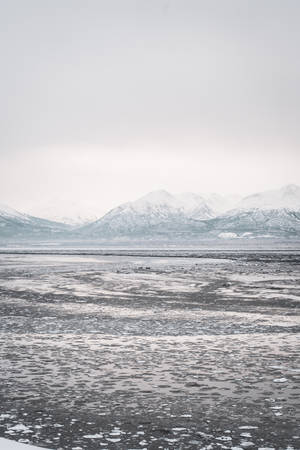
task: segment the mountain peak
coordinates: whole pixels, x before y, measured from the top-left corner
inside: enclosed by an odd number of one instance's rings
[[[139,198],[136,202],[147,202],[157,204],[161,204],[168,203],[174,199],[174,198],[170,193],[165,190],[155,190]]]
[[[281,189],[282,192],[286,194],[296,194],[300,193],[300,186],[299,186],[295,184],[290,184],[283,186]]]
[[[0,215],[4,215],[6,216],[22,218],[26,217],[26,214],[24,214],[4,204],[0,204]]]
[[[215,237],[224,232],[233,233],[238,237],[249,236],[300,236],[300,187],[294,184],[290,184],[276,190],[270,190],[253,194],[240,200],[235,196],[213,194],[201,195],[189,192],[178,194],[172,194],[165,190],[155,190],[134,201],[128,202],[120,205],[98,219],[79,228],[74,231],[74,236],[84,236],[106,238],[130,237],[135,238],[151,238],[155,237],[164,239],[202,237]],[[71,227],[22,213],[0,204],[0,236],[27,236],[36,237],[54,236],[73,237]]]
[[[264,209],[278,209],[285,208],[293,210],[298,211],[300,210],[300,187],[294,184],[290,184],[276,190],[270,190],[262,192],[256,193],[252,195],[246,197],[239,203],[238,208],[247,209],[257,208]]]

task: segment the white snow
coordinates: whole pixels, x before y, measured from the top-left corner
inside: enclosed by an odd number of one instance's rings
[[[201,194],[201,196],[205,201],[209,207],[210,208],[217,214],[221,214],[232,209],[236,208],[238,204],[241,200],[242,196],[234,194],[225,195],[221,195],[216,193],[212,193],[210,194]]]
[[[0,438],[0,450],[41,450],[41,447],[32,446],[30,445],[21,443],[6,439],[2,438]],[[44,448],[43,446],[43,450],[48,450]]]
[[[257,208],[262,209],[279,209],[284,208],[293,210],[298,211],[300,210],[300,187],[295,185],[288,185],[281,188],[281,189],[265,191],[251,195],[242,199],[237,206],[238,208],[247,209]]]
[[[247,448],[255,446],[255,444],[251,441],[242,441],[240,444],[241,447],[243,448]]]
[[[272,447],[259,447],[258,450],[275,450],[275,448],[274,447],[270,448]]]
[[[101,433],[96,433],[98,434],[88,435],[84,435],[83,438],[88,439],[98,439],[103,438],[103,434]]]
[[[213,211],[208,207],[203,198],[194,194],[181,194],[177,196],[171,194],[165,191],[154,191],[135,201],[123,204],[112,210],[95,222],[83,228],[86,233],[107,231],[115,233],[121,232],[123,233],[146,229],[148,227],[164,224],[176,224],[189,223],[195,220],[211,219],[214,215]]]
[[[19,220],[17,221],[28,222],[30,219],[27,215],[16,210],[6,205],[2,204],[0,204],[0,217],[2,216],[5,218],[11,218]]]
[[[103,215],[104,211],[99,200],[72,201],[63,197],[54,199],[46,204],[32,206],[27,210],[28,214],[24,214],[0,203],[0,219],[12,218],[16,221],[34,225],[34,220],[38,217],[54,221],[66,223],[73,225],[87,225],[82,228],[83,232],[103,231],[116,232],[133,232],[136,227],[143,231],[147,227],[168,223],[173,225],[180,224],[189,224],[193,227],[198,221],[210,219],[220,216],[224,219],[229,219],[235,216],[245,224],[249,223],[249,230],[243,231],[243,237],[251,238],[252,229],[256,223],[266,223],[273,226],[282,226],[286,228],[299,228],[300,196],[300,187],[295,185],[287,185],[280,189],[261,192],[242,198],[237,195],[199,194],[188,192],[177,194],[172,194],[164,190],[159,190],[151,192],[139,199],[122,204]],[[236,237],[225,234],[236,230],[225,228],[219,237],[224,238]],[[0,227],[6,227],[6,220],[0,221]]]
[[[275,227],[283,227],[284,229],[299,228],[299,218],[290,212],[300,211],[300,187],[290,185],[276,191],[263,192],[246,197],[239,201],[239,196],[221,196],[217,194],[200,195],[193,193],[172,194],[164,190],[151,192],[135,201],[127,202],[113,209],[96,221],[84,227],[84,232],[111,233],[116,235],[121,234],[140,232],[157,225],[171,226],[169,234],[177,223],[179,227],[183,224],[194,226],[199,221],[210,219],[220,216],[225,222],[225,230],[220,229],[219,238],[233,238],[238,237],[234,230],[226,228],[226,219],[228,227],[232,227],[235,215],[237,219],[236,223],[242,222],[244,226],[243,237],[251,238],[253,229],[257,229],[257,224],[266,224]],[[267,234],[268,226],[263,234]],[[249,230],[245,229],[248,224]]]
[[[286,378],[276,378],[278,379],[274,379],[273,382],[278,383],[284,383],[288,381]]]
[[[23,424],[18,424],[14,426],[9,428],[9,431],[13,431],[25,433],[31,432],[30,428],[26,426]]]
[[[232,232],[223,232],[218,235],[220,239],[221,238],[226,239],[237,238],[237,234]]]
[[[162,190],[151,192],[135,201],[127,203],[123,206],[128,206],[137,213],[147,213],[149,214],[165,210],[170,214],[180,214],[200,219],[209,218],[214,216],[213,211],[208,206],[205,200],[202,196],[192,193],[170,194],[169,192]]]
[[[75,226],[83,225],[90,222],[95,221],[105,213],[100,201],[96,199],[92,202],[91,199],[85,199],[84,201],[76,199],[76,201],[63,197],[57,198],[57,197],[45,202],[33,204],[27,209],[29,214],[46,219]]]

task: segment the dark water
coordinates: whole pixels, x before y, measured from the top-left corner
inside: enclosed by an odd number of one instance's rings
[[[54,449],[187,449],[252,448],[299,449],[300,359],[299,331],[300,281],[300,253],[292,249],[269,251],[171,249],[104,249],[100,250],[78,249],[20,248],[14,251],[3,249],[0,258],[1,357],[0,380],[0,436]]]

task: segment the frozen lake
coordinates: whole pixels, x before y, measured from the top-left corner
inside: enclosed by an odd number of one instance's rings
[[[94,251],[86,250],[6,250],[0,254],[1,364],[0,371],[0,436],[53,449],[216,449],[248,448],[300,449],[299,415],[300,397],[300,251],[251,251],[131,250]]]

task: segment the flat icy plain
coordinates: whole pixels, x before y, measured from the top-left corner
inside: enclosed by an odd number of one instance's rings
[[[299,412],[300,400],[300,251],[261,252],[117,251],[53,251],[47,252],[18,252],[8,251],[0,253],[0,305],[1,311],[0,334],[0,436],[22,442],[53,449],[79,450],[84,449],[274,449],[295,450],[300,448]]]

